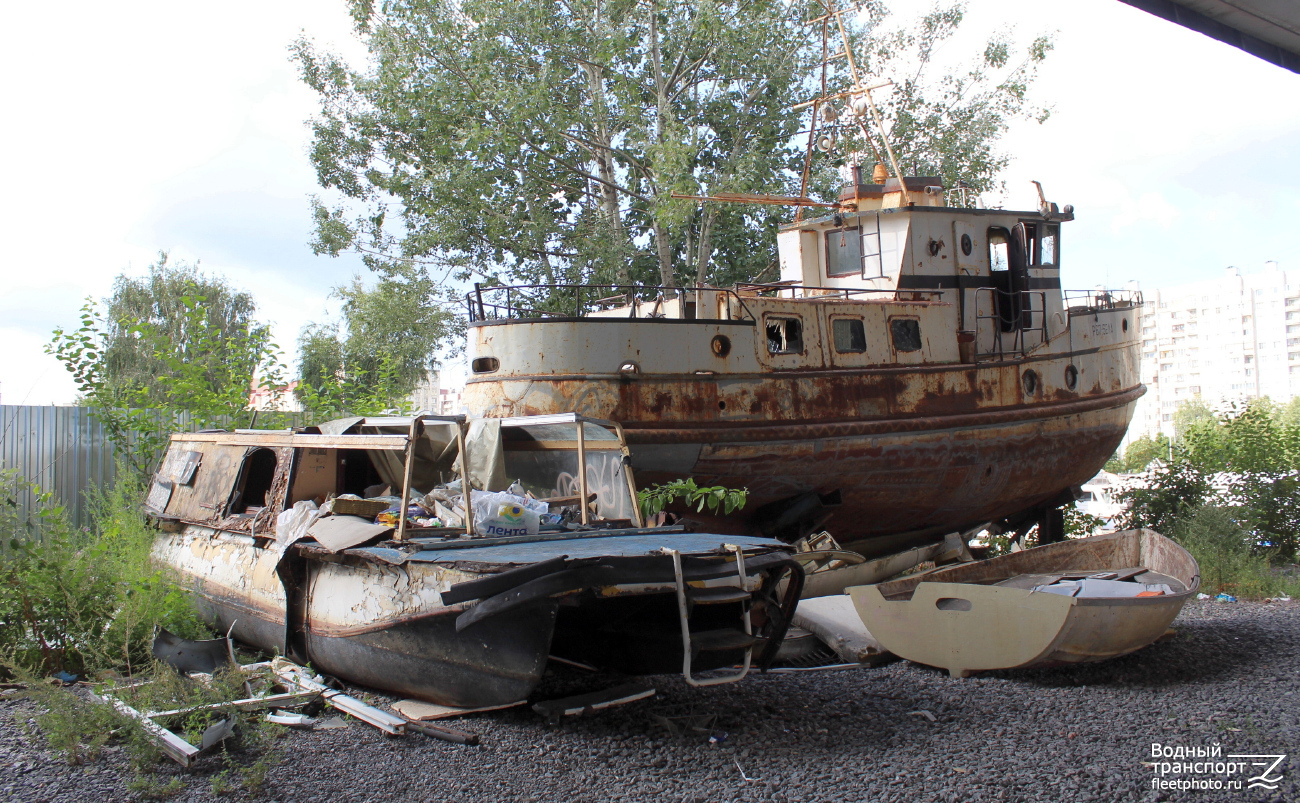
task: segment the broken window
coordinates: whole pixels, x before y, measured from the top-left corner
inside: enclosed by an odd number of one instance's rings
[[[1039,232],[1037,224],[1027,223],[1022,223],[1017,227],[1023,238],[1023,245],[1026,261],[1031,265],[1035,266],[1039,264],[1038,258]]]
[[[835,349],[838,353],[865,353],[866,347],[864,325],[860,319],[844,318],[834,318],[832,324]]]
[[[802,337],[802,324],[801,319],[792,317],[782,317],[768,316],[766,320],[766,331],[769,354],[783,354],[802,353],[804,349]]]
[[[274,450],[267,448],[258,448],[251,451],[245,456],[239,479],[231,499],[228,515],[259,512],[267,503],[267,495],[271,489],[276,474],[277,460]]]
[[[891,334],[894,350],[901,352],[908,352],[920,350],[922,345],[918,320],[907,318],[895,318],[890,321]]]
[[[858,276],[862,271],[861,231],[858,227],[830,230],[826,234],[827,258],[827,277]]]

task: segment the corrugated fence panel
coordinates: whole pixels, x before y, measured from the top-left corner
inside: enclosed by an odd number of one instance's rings
[[[0,405],[0,466],[17,470],[25,478],[54,493],[56,499],[65,506],[73,524],[78,527],[89,525],[89,519],[85,495],[88,490],[110,484],[114,477],[114,450],[100,423],[93,418],[89,408],[60,406],[39,407],[35,406]],[[35,501],[30,494],[8,488],[5,502],[15,504],[21,517],[25,519],[32,514]]]
[[[115,477],[115,450],[102,425],[88,407],[0,405],[0,468],[17,469],[22,476],[48,491],[65,507],[75,527],[89,526],[90,520],[86,491],[110,485]],[[35,500],[30,493],[19,492],[16,488],[0,488],[0,504],[14,503],[24,521],[32,514]],[[304,423],[308,416],[300,414],[278,415],[270,420],[272,426],[290,426]],[[184,431],[197,427],[191,415],[184,413],[165,429]]]

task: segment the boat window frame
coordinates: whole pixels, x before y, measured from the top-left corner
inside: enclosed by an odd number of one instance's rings
[[[995,225],[987,227],[986,236],[986,255],[990,274],[999,274],[1008,273],[1012,270],[1011,249],[1013,235],[1012,230],[1004,226]],[[995,241],[995,234],[1002,238],[1001,242],[1005,247],[1006,257],[1003,268],[995,268],[995,261],[993,257]]]
[[[862,354],[867,352],[867,339],[865,329],[865,322],[861,316],[843,315],[831,315],[830,319],[831,325],[831,342],[832,348],[836,354]],[[852,324],[856,322],[863,346],[859,349],[840,349],[838,340],[837,325],[842,321]]]
[[[246,451],[240,462],[240,466],[226,503],[223,518],[246,515],[249,504],[245,498],[251,469],[250,462],[262,452],[270,453],[272,459],[269,483],[263,497],[262,508],[273,507],[275,502],[267,502],[266,498],[274,490],[276,476],[280,469],[279,458],[275,448],[267,446],[250,446]],[[236,506],[242,506],[243,510],[236,510]]]
[[[903,353],[912,354],[924,351],[924,336],[921,329],[919,316],[911,315],[895,315],[888,318],[891,348],[895,354]],[[906,324],[913,323],[915,331],[917,344],[915,348],[900,348],[899,343],[899,329],[898,324]]]
[[[768,313],[763,314],[764,336],[769,356],[805,355],[807,348],[805,335],[807,328],[802,316],[796,313]],[[775,350],[771,348],[773,342],[770,336],[770,328],[773,321],[797,322],[799,329],[798,349],[789,348],[788,328],[782,326],[781,341],[784,347],[780,350]]]
[[[823,240],[825,247],[826,257],[825,274],[827,278],[845,278],[864,275],[863,233],[860,226],[846,226],[825,230]],[[836,246],[832,249],[832,238],[835,234],[843,238],[851,237],[856,240],[856,265],[852,265],[850,269],[832,272],[831,252],[841,253],[848,248],[847,244],[843,246]],[[843,269],[843,263],[836,259],[836,263]]]
[[[1060,224],[1052,222],[1038,224],[1039,229],[1037,238],[1039,254],[1035,255],[1035,267],[1059,269],[1060,243]],[[1043,245],[1049,238],[1052,243],[1052,252],[1048,261],[1042,253]]]

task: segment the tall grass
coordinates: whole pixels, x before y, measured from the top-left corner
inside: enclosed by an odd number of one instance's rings
[[[63,508],[47,493],[10,470],[0,473],[0,488],[31,490],[37,502],[34,513],[24,519],[0,498],[0,535],[6,546],[0,559],[0,673],[40,675],[61,671],[85,676],[112,670],[129,673],[149,664],[152,639],[157,626],[191,637],[203,637],[206,633],[183,590],[149,558],[155,532],[138,509],[144,488],[128,479],[91,495],[92,524],[80,531],[71,526]]]
[[[1243,598],[1264,598],[1284,595],[1300,596],[1300,581],[1284,574],[1272,565],[1269,555],[1260,552],[1254,536],[1238,520],[1233,509],[1206,505],[1177,520],[1169,534],[1189,551],[1200,566],[1203,590],[1212,594],[1222,592]]]

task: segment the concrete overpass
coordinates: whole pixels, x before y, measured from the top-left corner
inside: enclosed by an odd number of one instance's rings
[[[1300,73],[1300,3],[1296,0],[1121,0],[1129,5],[1219,40],[1294,72]]]

